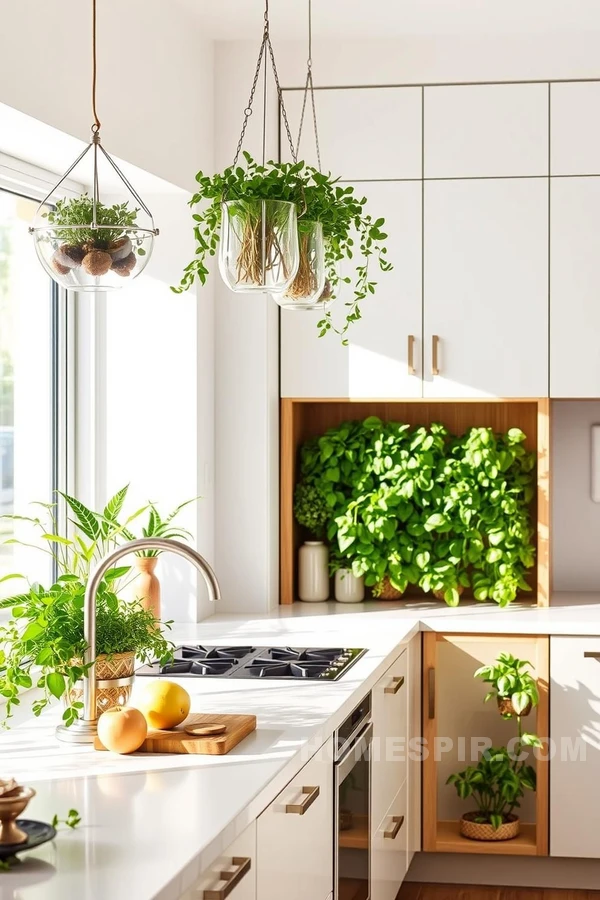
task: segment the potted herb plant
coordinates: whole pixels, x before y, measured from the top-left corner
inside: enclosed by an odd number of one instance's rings
[[[55,583],[48,588],[32,583],[20,594],[1,601],[0,608],[11,609],[12,616],[8,623],[0,625],[0,696],[5,697],[7,719],[18,702],[20,692],[34,686],[33,674],[39,672],[35,685],[43,694],[32,703],[33,714],[39,715],[53,696],[65,701],[64,721],[71,725],[81,710],[82,679],[87,672],[82,662],[85,650],[83,631],[85,589],[92,565],[125,538],[125,533],[147,507],[137,510],[120,525],[118,519],[127,491],[124,487],[107,504],[101,513],[94,513],[74,497],[63,495],[73,515],[74,536],[69,538],[59,534],[55,505],[42,504],[47,513],[42,517],[12,517],[30,526],[40,541],[40,551],[50,555],[58,572]],[[120,566],[108,571],[100,587],[97,610],[97,644],[98,714],[113,705],[126,701],[131,691],[135,658],[168,660],[172,654],[172,646],[162,634],[161,627],[171,623],[162,623],[138,601],[127,603],[119,596],[126,587],[130,566]]]
[[[119,279],[135,276],[147,261],[145,257],[152,246],[151,234],[136,230],[138,209],[132,207],[126,202],[109,206],[97,201],[95,222],[93,200],[86,192],[77,197],[57,200],[55,206],[42,215],[48,224],[38,230],[39,234],[35,246],[42,263],[50,268],[52,277],[69,287],[90,288],[98,289],[98,278],[103,279],[102,286],[111,286],[110,276],[115,275]]]
[[[200,172],[195,176],[200,188],[189,202],[192,207],[203,206],[193,214],[196,254],[185,270],[179,286],[172,289],[177,292],[187,290],[197,278],[204,285],[209,274],[208,259],[219,251],[219,265],[225,281],[234,290],[282,293],[289,292],[303,296],[313,292],[310,242],[297,239],[297,221],[306,222],[300,226],[301,236],[310,232],[309,223],[320,223],[326,250],[327,276],[330,286],[338,281],[336,264],[344,259],[352,259],[355,252],[354,233],[358,235],[360,258],[355,270],[354,295],[348,302],[345,322],[341,329],[334,328],[329,309],[318,323],[320,337],[330,330],[337,331],[344,339],[349,326],[361,317],[361,303],[370,294],[375,294],[376,284],[369,275],[370,257],[375,256],[382,272],[391,269],[385,245],[384,218],[374,219],[365,212],[367,198],[358,198],[352,188],[302,162],[259,164],[244,150],[245,166],[230,167],[212,177]]]
[[[539,701],[539,697],[536,680],[530,671],[531,663],[526,660],[521,660],[508,653],[500,653],[493,665],[481,667],[475,672],[475,676],[490,684],[491,688],[485,698],[485,702],[495,697],[501,715],[506,718],[527,716]]]

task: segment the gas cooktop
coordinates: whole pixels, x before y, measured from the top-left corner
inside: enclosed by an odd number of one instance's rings
[[[206,646],[189,644],[176,647],[173,661],[162,666],[157,660],[135,671],[138,676],[222,677],[243,678],[323,680],[332,681],[338,679],[365,653],[366,649],[326,648],[309,648],[233,646]]]

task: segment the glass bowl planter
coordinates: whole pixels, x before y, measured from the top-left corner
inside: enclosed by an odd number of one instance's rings
[[[140,274],[150,260],[154,244],[155,232],[150,229],[131,227],[116,228],[112,226],[54,226],[46,223],[31,229],[38,259],[51,278],[64,288],[80,291],[108,291],[120,288]]]
[[[274,299],[282,308],[295,310],[316,308],[319,304],[324,290],[326,279],[325,248],[321,222],[299,220],[298,225],[299,263],[295,278],[285,291],[274,295]]]
[[[297,210],[294,203],[274,200],[230,200],[222,203],[222,221],[219,251],[219,269],[225,283],[233,292],[278,294],[286,291],[295,279],[299,263]]]

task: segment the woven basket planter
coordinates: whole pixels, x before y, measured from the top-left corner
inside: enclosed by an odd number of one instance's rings
[[[400,599],[403,595],[403,592],[399,591],[393,587],[387,575],[376,587],[374,593],[374,597],[377,599],[391,601]]]
[[[498,696],[497,699],[498,708],[501,715],[510,715],[515,717],[518,715],[515,711],[512,701],[510,697],[502,697]],[[531,700],[520,714],[521,717],[529,715],[532,709]]]
[[[519,832],[520,824],[519,818],[515,815],[508,816],[506,820],[497,830],[490,824],[473,821],[481,815],[477,812],[472,812],[463,814],[460,820],[460,834],[464,837],[472,840],[485,841],[504,841],[512,839],[518,836]]]
[[[96,716],[100,717],[101,713],[115,706],[126,705],[131,695],[134,679],[135,652],[130,652],[99,656],[96,661],[96,677],[97,691]],[[70,689],[66,698],[69,705],[82,700],[83,696],[83,688],[80,681]],[[82,664],[82,660],[74,660],[74,664]]]

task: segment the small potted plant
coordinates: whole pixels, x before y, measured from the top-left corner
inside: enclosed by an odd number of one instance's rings
[[[204,285],[209,273],[207,260],[218,253],[221,275],[231,290],[268,292],[289,297],[290,307],[302,299],[313,305],[322,300],[326,281],[329,300],[339,283],[337,264],[344,259],[352,260],[356,250],[353,236],[357,231],[360,257],[355,271],[354,296],[348,301],[345,322],[339,330],[334,326],[329,309],[317,323],[320,337],[332,329],[344,337],[350,325],[361,318],[361,302],[376,291],[376,282],[369,276],[369,261],[374,255],[382,272],[393,268],[387,260],[383,218],[374,219],[364,210],[368,199],[356,197],[353,186],[339,184],[339,180],[302,162],[259,164],[244,150],[245,166],[230,167],[211,177],[200,172],[195,176],[200,188],[190,201],[192,207],[204,206],[193,214],[196,254],[185,270],[176,292],[187,290],[197,278]]]
[[[94,222],[94,201],[86,192],[74,198],[58,199],[53,208],[41,215],[44,225],[35,229],[35,246],[38,257],[53,279],[67,288],[82,290],[95,290],[119,287],[123,279],[136,277],[148,262],[153,245],[153,233],[137,225],[139,209],[133,208],[126,202],[106,206],[98,200]]]
[[[480,667],[474,675],[492,686],[485,698],[486,702],[495,697],[501,715],[506,718],[527,716],[539,701],[539,697],[536,680],[529,670],[532,666],[528,660],[521,660],[508,653],[502,652],[492,665]]]
[[[446,784],[453,784],[462,800],[473,799],[476,809],[463,814],[460,820],[460,834],[467,838],[482,841],[501,841],[513,839],[519,834],[519,818],[513,811],[521,806],[519,802],[526,790],[534,791],[536,787],[536,778],[534,769],[525,763],[517,764],[512,756],[505,747],[486,749],[476,766],[469,766],[464,771],[450,775]]]
[[[146,508],[139,509],[121,525],[118,520],[127,491],[124,487],[107,504],[102,513],[94,513],[74,497],[63,495],[73,515],[74,537],[68,538],[59,534],[55,505],[41,504],[47,508],[47,518],[7,516],[31,527],[38,537],[40,551],[50,555],[58,572],[57,580],[49,588],[29,583],[25,591],[0,602],[0,608],[10,609],[13,617],[5,624],[0,625],[0,695],[6,699],[6,718],[10,717],[13,705],[18,705],[20,692],[34,686],[33,675],[37,676],[35,686],[42,691],[42,697],[33,701],[32,710],[38,716],[53,697],[65,701],[64,721],[71,725],[81,711],[82,679],[87,673],[82,661],[86,647],[83,634],[85,589],[92,565],[123,540],[130,525]],[[162,623],[138,601],[127,603],[119,596],[126,587],[130,566],[118,566],[107,573],[99,589],[96,620],[97,638],[96,675],[98,682],[98,714],[113,705],[126,702],[131,692],[135,659],[168,661],[172,654],[172,646],[162,634],[161,627],[169,627],[170,623]]]

